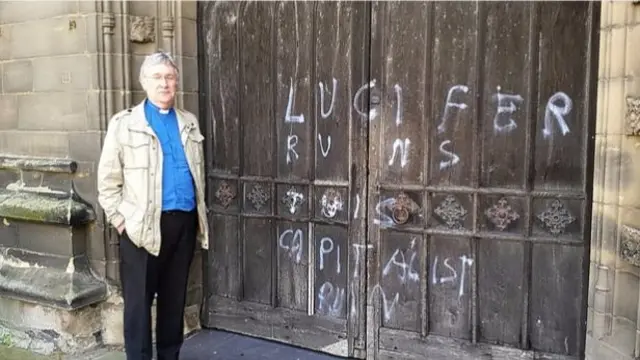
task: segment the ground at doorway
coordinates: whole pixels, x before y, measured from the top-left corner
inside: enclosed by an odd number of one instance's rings
[[[180,359],[185,360],[316,360],[339,360],[343,358],[326,355],[278,343],[221,331],[211,330],[203,330],[188,338],[185,343]],[[0,360],[123,360],[127,359],[121,351],[110,351],[106,349],[102,349],[90,355],[84,355],[80,358],[62,358],[58,356],[38,356],[19,349],[0,347]]]

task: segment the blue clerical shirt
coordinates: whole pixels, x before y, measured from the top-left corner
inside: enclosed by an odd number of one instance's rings
[[[162,211],[174,210],[191,211],[196,208],[196,204],[193,178],[190,171],[181,139],[179,127],[176,113],[173,108],[167,111],[159,108],[153,104],[147,99],[144,107],[146,118],[159,140],[163,155],[162,192]]]

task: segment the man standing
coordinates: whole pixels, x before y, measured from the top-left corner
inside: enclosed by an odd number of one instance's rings
[[[152,358],[151,307],[155,296],[157,302],[156,347],[158,360],[177,360],[183,340],[183,322],[188,275],[197,239],[203,249],[208,249],[208,227],[204,197],[205,186],[202,136],[195,116],[189,112],[175,108],[174,103],[179,76],[175,63],[168,54],[157,52],[146,57],[140,69],[140,82],[146,93],[146,99],[136,106],[118,113],[110,119],[98,167],[98,200],[110,224],[117,229],[120,240],[120,274],[124,303],[124,338],[127,360],[148,360]]]

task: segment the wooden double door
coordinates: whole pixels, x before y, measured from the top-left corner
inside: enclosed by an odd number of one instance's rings
[[[204,325],[281,341],[342,356],[378,359],[575,359],[584,356],[592,166],[599,3],[590,2],[250,2],[218,1],[199,3],[200,112],[207,139],[208,196],[212,244],[206,267]]]

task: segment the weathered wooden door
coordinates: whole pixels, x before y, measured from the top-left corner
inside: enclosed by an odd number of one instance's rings
[[[336,354],[379,359],[579,359],[584,349],[592,145],[595,104],[598,4],[582,2],[203,2],[199,7],[202,110],[208,142],[209,198],[213,256],[208,261],[207,298],[204,325],[270,338]]]
[[[201,2],[199,9],[201,84],[204,95],[201,99],[209,147],[207,163],[212,249],[208,272],[205,325],[278,340],[341,355],[363,355],[353,348],[363,348],[366,331],[364,327],[365,297],[358,298],[356,294],[365,293],[366,174],[368,122],[362,120],[354,108],[363,109],[368,105],[368,92],[358,90],[368,82],[369,34],[370,6],[363,2],[230,2]]]
[[[590,137],[594,130],[598,11],[597,2],[375,2],[372,11],[372,116],[370,124],[370,180],[368,285],[371,345],[368,356],[377,359],[579,359],[584,347],[591,190],[592,148]]]

